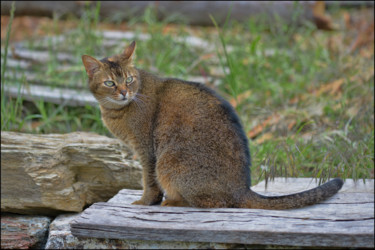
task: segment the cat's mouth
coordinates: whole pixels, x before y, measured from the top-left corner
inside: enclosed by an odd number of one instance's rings
[[[113,99],[116,103],[121,104],[119,103],[123,104],[126,104],[130,102],[130,98],[125,96],[122,96],[118,99]]]
[[[111,97],[106,97],[103,101],[102,105],[106,106],[110,105],[113,106],[113,105],[122,107],[127,105],[131,101],[130,98],[128,98],[124,96],[122,96],[122,97],[118,99],[110,98]]]

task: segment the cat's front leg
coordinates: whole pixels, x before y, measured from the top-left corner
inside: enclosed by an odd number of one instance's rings
[[[144,189],[143,194],[141,199],[136,201],[131,204],[135,205],[151,205],[160,204],[163,198],[163,193],[160,188],[155,178],[155,173],[154,168],[147,164],[148,165],[143,165],[143,187]]]
[[[160,189],[160,188],[156,186],[151,186],[153,187],[145,187],[144,190],[143,194],[141,199],[133,202],[132,204],[135,205],[153,205],[160,204],[163,198],[163,194]]]

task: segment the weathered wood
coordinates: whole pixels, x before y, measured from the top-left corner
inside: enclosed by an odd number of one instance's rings
[[[50,229],[47,243],[45,249],[239,249],[249,249],[249,245],[231,244],[208,242],[194,242],[160,241],[124,240],[114,239],[90,238],[78,238],[72,235],[70,231],[70,223],[80,214],[63,214],[54,219],[49,228]],[[255,246],[256,249],[260,248]]]
[[[83,106],[88,105],[92,106],[97,107],[99,106],[97,101],[92,94],[88,91],[72,89],[65,89],[53,87],[46,86],[32,85],[27,86],[22,85],[22,87],[5,85],[4,88],[4,93],[9,96],[16,98],[19,96],[23,99],[28,101],[32,101],[43,100],[43,101],[57,104],[62,104],[68,106]]]
[[[101,3],[100,15],[103,17],[113,17],[114,11],[121,12],[123,19],[128,20],[136,16],[142,15],[147,7],[154,7],[159,18],[168,18],[173,14],[193,25],[214,25],[208,14],[211,14],[218,23],[224,23],[231,8],[231,20],[246,21],[251,17],[262,15],[267,16],[267,19],[273,19],[275,15],[279,16],[288,22],[292,22],[296,17],[292,18],[292,14],[295,9],[295,5],[293,1],[271,2],[267,1],[263,2],[251,1],[196,1],[192,2],[188,1],[162,1],[158,2],[150,1],[105,1]],[[16,15],[46,15],[50,16],[54,13],[61,15],[69,13],[79,16],[83,13],[84,4],[80,1],[68,2],[57,2],[52,4],[44,1],[16,1]],[[297,17],[300,20],[312,20],[312,7],[313,3],[305,2],[301,2],[298,7],[302,14]],[[1,1],[1,13],[7,15],[10,9],[10,2],[6,1]],[[93,1],[91,4],[96,5]]]
[[[105,18],[114,16],[114,11],[121,12],[122,19],[127,20],[131,19],[135,16],[142,15],[147,7],[154,7],[159,18],[168,18],[173,14],[193,25],[214,25],[208,14],[211,14],[218,23],[224,23],[230,8],[231,10],[231,20],[246,21],[251,17],[262,15],[266,16],[268,21],[273,21],[275,15],[279,16],[289,23],[293,22],[295,18],[302,20],[312,20],[313,14],[312,7],[315,1],[303,1],[299,3],[301,14],[296,17],[293,14],[296,7],[294,1],[282,1],[278,2],[266,1],[193,1],[162,1],[158,2],[152,1],[105,1],[101,3],[100,15]],[[54,12],[59,15],[63,15],[68,13],[78,16],[82,15],[85,4],[81,1],[61,2],[52,3],[45,1],[16,1],[16,15],[25,15],[52,16]],[[335,3],[327,1],[326,5],[373,6],[373,1],[335,1]],[[11,1],[1,1],[1,15],[9,15],[11,5]],[[95,1],[90,3],[95,6]]]
[[[374,248],[374,205],[373,180],[368,180],[366,185],[357,184],[358,189],[354,187],[355,183],[351,180],[347,180],[342,191],[333,197],[319,204],[299,209],[276,211],[272,210],[223,208],[219,209],[180,208],[153,206],[136,206],[128,204],[141,196],[141,192],[132,190],[122,190],[107,203],[96,203],[86,210],[76,219],[71,223],[71,232],[78,237],[90,237],[120,239],[200,242],[234,243],[256,245],[301,246],[328,247],[342,247],[346,248],[355,247]],[[284,194],[283,189],[293,189],[293,184],[297,184],[293,192],[317,185],[310,179],[289,179],[276,178],[274,182],[269,183],[267,193],[262,182],[252,189],[264,193]],[[350,192],[354,189],[358,192]]]
[[[140,163],[134,160],[132,152],[121,141],[92,133],[78,132],[63,134],[45,134],[41,135],[11,132],[1,131],[1,211],[25,214],[39,214],[54,215],[64,212],[80,212],[86,206],[99,201],[106,201],[123,188],[141,189],[141,175],[142,171]]]

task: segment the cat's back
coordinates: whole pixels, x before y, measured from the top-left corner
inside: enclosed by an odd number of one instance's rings
[[[221,128],[223,124],[227,124],[230,128],[233,125],[240,125],[239,120],[233,109],[228,102],[227,102],[214,91],[200,83],[186,81],[174,78],[166,78],[162,80],[163,84],[159,93],[159,105],[160,110],[163,114],[163,121],[167,117],[173,120],[167,122],[173,123],[173,121],[182,123],[181,125],[196,127],[200,125],[205,126],[209,125],[214,126],[218,123]]]
[[[167,78],[162,80],[163,84],[160,90],[158,113],[156,123],[156,147],[159,153],[172,148],[185,156],[190,157],[198,165],[198,161],[202,162],[203,158],[211,157],[209,165],[214,166],[217,164],[230,166],[236,162],[242,166],[250,166],[250,157],[248,149],[248,142],[239,119],[230,104],[221,97],[214,91],[202,84],[173,78]]]

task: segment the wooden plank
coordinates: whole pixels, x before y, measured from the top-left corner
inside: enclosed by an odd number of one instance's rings
[[[125,239],[171,241],[204,242],[233,243],[257,245],[302,246],[329,247],[357,247],[374,248],[374,193],[366,191],[372,187],[373,180],[367,182],[358,193],[342,192],[319,204],[299,209],[283,210],[239,209],[233,208],[205,209],[182,207],[184,208],[152,206],[139,206],[129,205],[129,203],[139,198],[143,192],[123,189],[107,203],[96,203],[82,213],[71,225],[71,232],[78,237],[89,237]],[[287,179],[281,178],[275,180],[276,185],[268,184],[268,189],[275,191],[271,186],[278,187],[282,182],[287,189],[294,185],[284,184],[294,182],[304,186],[312,179]],[[254,189],[264,189],[264,183],[260,183]],[[348,179],[345,185],[352,186],[354,182]]]
[[[335,220],[330,220],[324,217],[318,218],[313,218],[294,211],[294,219],[287,216],[292,212],[278,211],[270,211],[242,209],[235,210],[231,209],[208,210],[189,208],[176,208],[144,207],[135,209],[134,206],[103,203],[97,203],[85,211],[71,226],[71,230],[74,236],[105,238],[174,241],[203,242],[235,243],[250,244],[275,245],[341,247],[373,247],[373,218]]]
[[[130,31],[123,32],[121,31],[102,31],[97,35],[102,35],[105,40],[106,38],[106,41],[110,41],[117,40],[116,43],[118,44],[122,43],[118,40],[128,40],[128,41],[136,39],[142,41],[149,40],[152,38],[150,34],[140,33],[138,34],[134,32]],[[185,37],[174,37],[174,41],[184,43],[187,45],[191,47],[204,48],[206,52],[209,51],[215,51],[215,46],[207,41],[201,38],[194,36],[189,36]],[[228,46],[227,49],[231,51],[232,50],[233,50],[232,46]]]
[[[88,91],[72,89],[65,89],[53,87],[36,85],[30,85],[26,87],[24,84],[19,90],[18,86],[14,86],[4,85],[4,90],[5,94],[14,97],[21,96],[25,100],[31,101],[42,100],[53,103],[58,104],[62,104],[68,106],[83,106],[88,105],[96,107],[98,104],[96,100],[92,94]]]
[[[22,47],[18,47],[17,49],[13,50],[14,51],[10,50],[8,52],[9,57],[27,59],[32,61],[35,62],[45,63],[49,61],[51,57],[49,51],[36,51],[27,49]],[[70,62],[72,63],[77,61],[77,58],[76,58],[72,55],[66,53],[58,52],[54,52],[53,56],[56,57],[57,60],[61,62]]]

